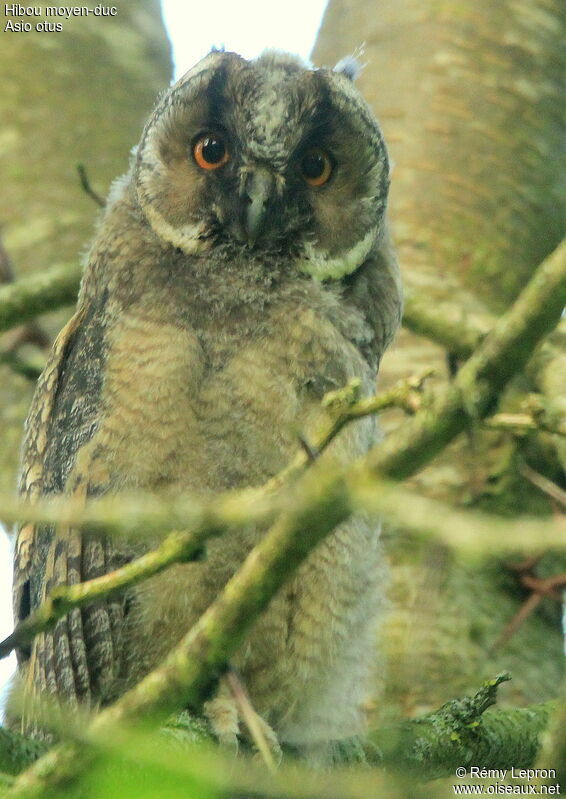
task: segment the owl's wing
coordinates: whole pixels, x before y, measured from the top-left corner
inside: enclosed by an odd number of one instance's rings
[[[49,424],[52,417],[54,402],[62,370],[64,366],[66,351],[75,331],[80,324],[84,311],[80,311],[73,316],[59,334],[50,353],[47,363],[38,381],[25,425],[25,434],[22,459],[22,470],[20,480],[20,494],[29,501],[37,500],[43,492],[44,462],[47,445]],[[13,594],[14,617],[17,623],[29,615],[31,602],[29,581],[38,537],[38,527],[33,524],[25,524],[18,532],[15,544]],[[17,652],[20,659],[27,659],[29,652]]]
[[[46,494],[65,493],[79,504],[86,502],[87,495],[104,491],[92,443],[96,431],[97,403],[96,380],[100,379],[100,363],[104,331],[101,316],[85,305],[73,317],[58,336],[36,390],[26,425],[20,491],[31,502]],[[30,701],[37,691],[46,691],[71,703],[98,698],[116,669],[117,634],[120,626],[121,610],[120,603],[98,603],[82,610],[74,609],[50,631],[36,636],[32,646],[17,652],[25,680],[24,697]],[[42,603],[55,586],[62,584],[76,584],[110,570],[115,564],[115,554],[106,540],[67,527],[26,524],[20,530],[16,541],[14,565],[14,617],[19,623]]]
[[[401,321],[403,303],[401,282],[398,263],[387,225],[385,226],[378,246],[371,254],[363,265],[343,282],[345,286],[345,298],[357,306],[362,312],[367,322],[373,330],[374,336],[370,344],[362,348],[369,362],[378,366],[384,351],[391,341]]]

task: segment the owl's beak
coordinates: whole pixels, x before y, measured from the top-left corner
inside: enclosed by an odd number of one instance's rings
[[[248,173],[245,186],[244,200],[247,204],[244,217],[244,225],[249,246],[253,246],[262,230],[265,218],[265,213],[270,196],[272,192],[274,180],[273,176],[266,168],[258,167]]]

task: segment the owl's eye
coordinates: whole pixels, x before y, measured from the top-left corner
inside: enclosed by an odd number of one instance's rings
[[[312,148],[305,153],[300,163],[301,174],[306,182],[311,186],[318,187],[324,185],[329,179],[332,173],[333,165],[330,156],[323,150],[319,148]]]
[[[203,169],[210,170],[216,169],[224,165],[229,159],[229,152],[224,138],[222,135],[214,133],[207,133],[200,136],[193,145],[193,154],[196,164]]]

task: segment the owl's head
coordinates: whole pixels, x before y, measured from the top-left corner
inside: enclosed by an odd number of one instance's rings
[[[351,63],[346,61],[335,69],[308,69],[297,57],[270,51],[250,62],[233,53],[213,51],[165,92],[145,127],[137,152],[133,178],[139,204],[155,234],[187,254],[211,254],[215,247],[240,248],[256,255],[285,256],[302,271],[320,280],[340,278],[354,271],[364,262],[380,234],[386,203],[389,180],[388,160],[381,132],[372,112],[353,85]]]

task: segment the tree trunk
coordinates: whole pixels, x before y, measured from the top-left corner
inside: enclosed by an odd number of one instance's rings
[[[332,65],[365,43],[361,61],[366,65],[357,83],[380,119],[393,163],[390,214],[407,291],[439,317],[486,322],[509,304],[543,258],[563,237],[566,197],[559,184],[564,172],[564,127],[560,117],[566,60],[564,45],[566,7],[558,0],[427,0],[330,0],[313,54],[315,65]],[[504,669],[512,673],[514,680],[501,694],[503,702],[540,701],[556,693],[563,661],[558,603],[545,602],[494,655],[490,648],[528,595],[500,561],[459,561],[445,547],[417,544],[400,530],[387,530],[386,539],[393,562],[392,611],[386,630],[387,698],[406,711],[425,710],[459,692],[469,691],[478,675],[484,678]],[[527,483],[517,470],[522,458],[556,478],[556,463],[536,436],[522,439],[479,429],[455,443],[413,481],[424,493],[466,505],[473,503],[511,516],[520,511],[549,513],[550,507],[544,495]],[[433,364],[439,381],[448,378],[445,350],[404,330],[385,358],[380,379],[383,385]],[[562,572],[557,554],[549,554],[539,568]],[[549,369],[542,384],[561,381],[555,369]],[[507,403],[518,403],[518,387]],[[399,413],[388,424],[403,424]]]
[[[381,121],[394,163],[391,204],[399,251],[409,285],[421,285],[423,269],[446,297],[445,279],[472,289],[491,308],[498,311],[514,297],[540,261],[556,247],[564,234],[566,204],[563,181],[565,158],[562,118],[566,53],[564,47],[566,8],[560,0],[429,0],[425,3],[415,0],[331,0],[314,53],[315,63],[331,63],[366,41],[363,61],[368,63],[358,83]]]
[[[112,180],[127,170],[130,149],[139,138],[141,127],[159,91],[167,86],[172,72],[169,44],[162,24],[159,0],[121,0],[115,17],[93,17],[48,18],[63,24],[61,32],[15,32],[4,29],[8,21],[20,18],[3,16],[0,35],[1,59],[0,102],[0,223],[3,242],[18,277],[46,270],[51,265],[77,261],[89,240],[97,214],[96,205],[80,186],[76,163],[84,163],[94,188],[104,197]],[[0,369],[0,488],[7,491],[15,487],[20,438],[34,384],[4,365]],[[46,323],[50,334],[55,335],[65,316],[60,314]],[[34,26],[44,17],[23,17]]]

